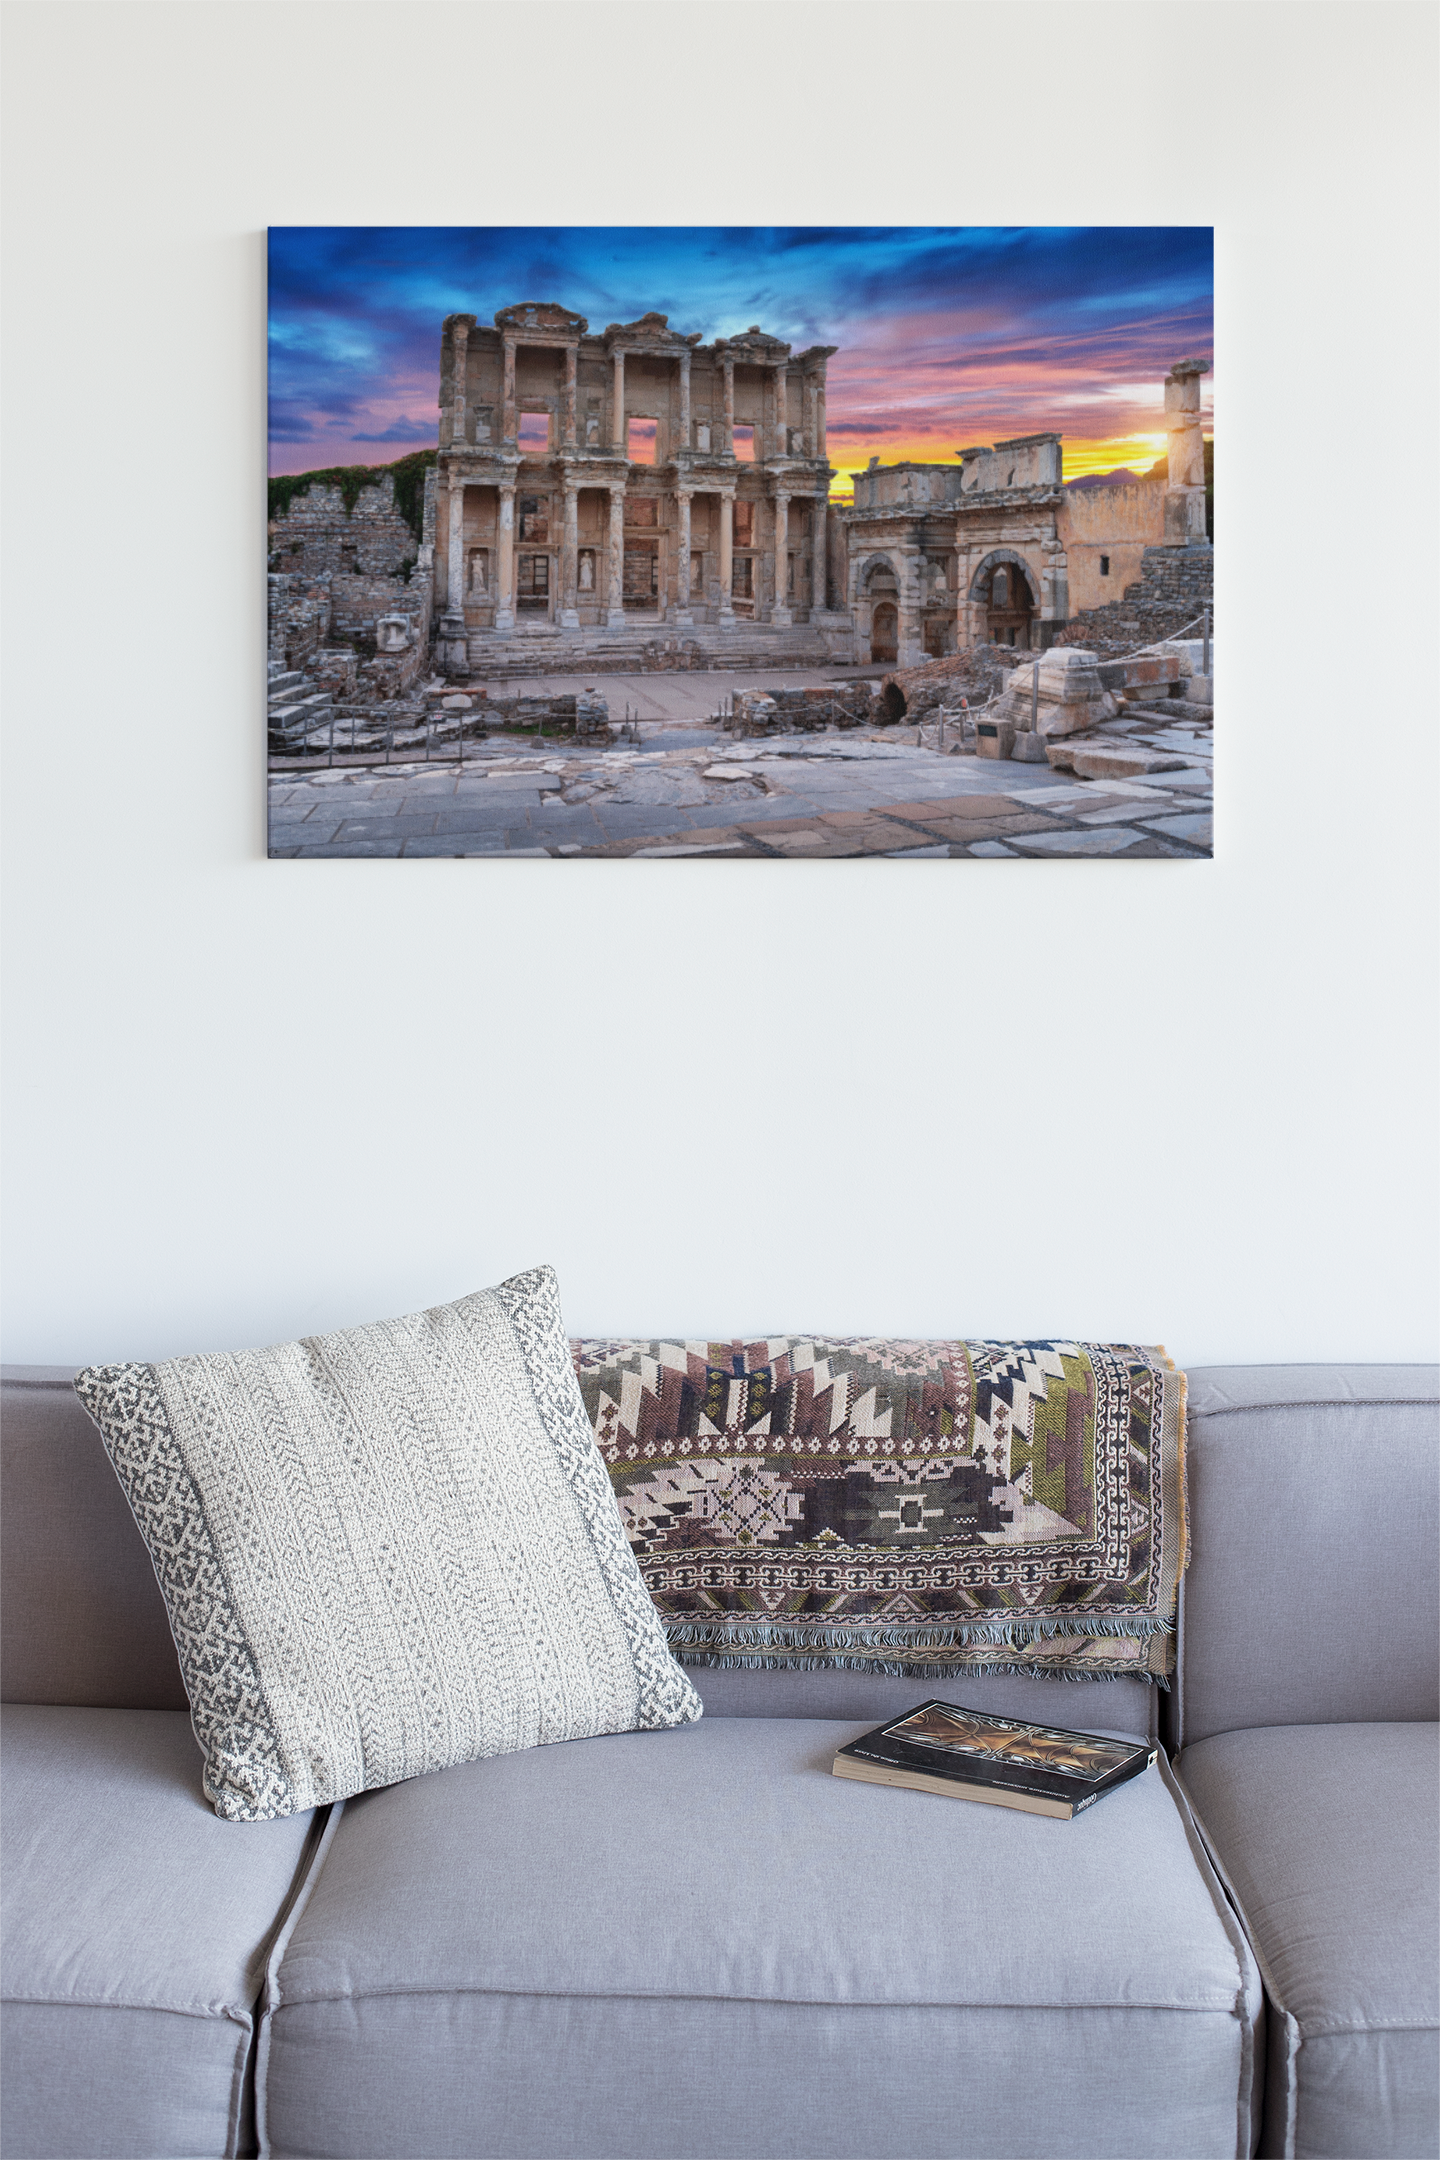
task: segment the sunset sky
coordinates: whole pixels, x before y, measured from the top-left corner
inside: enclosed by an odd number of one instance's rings
[[[1125,466],[1144,471],[1163,450],[1162,379],[1174,359],[1213,350],[1211,228],[272,228],[269,236],[270,472],[284,473],[342,464],[381,464],[436,442],[439,329],[447,313],[472,312],[484,323],[510,302],[554,300],[588,317],[592,333],[655,309],[707,342],[757,324],[801,349],[818,342],[839,347],[829,364],[828,447],[840,497],[869,459],[949,461],[965,446],[1048,430],[1062,433],[1066,480]],[[1208,435],[1213,375],[1203,383]]]

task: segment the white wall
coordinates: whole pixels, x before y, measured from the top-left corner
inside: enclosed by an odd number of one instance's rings
[[[264,1340],[447,1299],[548,1256],[581,1331],[831,1331],[1162,1339],[1185,1362],[1434,1355],[1434,12],[1426,6],[727,5],[18,5],[8,9],[8,1356],[27,1361],[154,1355]],[[676,222],[1214,223],[1219,228],[1221,753],[1216,862],[719,865],[265,861],[262,851],[263,229],[267,223],[634,222],[641,204]]]

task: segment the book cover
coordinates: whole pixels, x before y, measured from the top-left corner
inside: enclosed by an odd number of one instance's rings
[[[1150,1745],[1007,1718],[932,1699],[839,1749],[833,1767],[835,1774],[868,1782],[894,1784],[1038,1812],[1066,1819],[1147,1768],[1157,1757]]]

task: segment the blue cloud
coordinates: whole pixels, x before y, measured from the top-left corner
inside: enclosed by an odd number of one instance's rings
[[[402,416],[381,432],[353,432],[350,439],[357,442],[426,444],[435,440],[437,435],[436,423],[433,419],[419,420]]]

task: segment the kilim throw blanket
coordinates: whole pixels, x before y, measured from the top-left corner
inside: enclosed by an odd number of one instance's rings
[[[1187,1552],[1184,1507],[1184,1379],[1161,1350],[1131,1345],[782,1338],[726,1343],[586,1340],[571,1343],[582,1392],[637,1561],[678,1659],[691,1665],[846,1666],[931,1679],[999,1672],[1077,1679],[1128,1674],[1164,1684],[1172,1668],[1177,1591]]]

